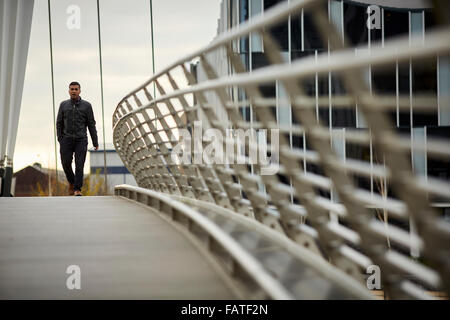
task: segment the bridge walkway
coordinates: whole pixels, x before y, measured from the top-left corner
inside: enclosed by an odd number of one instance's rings
[[[156,213],[136,203],[117,197],[53,197],[39,198],[0,198],[0,299],[235,299],[237,296],[217,270],[202,254],[194,244]],[[81,290],[68,290],[66,284],[69,275],[66,271],[69,265],[78,265],[81,270]]]

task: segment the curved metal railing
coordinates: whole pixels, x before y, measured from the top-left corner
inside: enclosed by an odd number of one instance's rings
[[[449,103],[432,95],[415,93],[413,97],[380,93],[366,79],[367,70],[381,72],[395,65],[426,62],[450,54],[450,27],[441,27],[427,33],[425,39],[399,38],[371,46],[370,50],[347,48],[340,34],[331,23],[321,0],[284,2],[230,31],[219,36],[209,45],[167,67],[120,101],[113,115],[114,145],[124,163],[141,187],[170,195],[179,200],[195,199],[204,203],[219,206],[259,221],[326,259],[361,282],[366,282],[368,266],[375,265],[381,268],[383,288],[391,298],[429,298],[427,291],[437,290],[450,291],[449,262],[450,226],[438,209],[436,202],[450,200],[450,184],[448,180],[423,176],[414,170],[414,156],[424,152],[427,158],[449,164],[450,144],[448,139],[416,135],[411,128],[411,135],[405,135],[395,128],[392,113],[413,109],[425,114],[435,112],[439,104]],[[270,30],[303,10],[313,18],[323,43],[329,43],[329,51],[293,61],[285,61]],[[367,129],[334,129],[323,125],[319,115],[322,108],[326,109],[332,104],[334,108],[356,107]],[[267,66],[248,72],[235,47],[241,38],[256,36],[262,40]],[[336,78],[343,88],[341,95],[324,95],[316,91],[313,96],[305,89],[306,83],[323,78]],[[264,96],[264,86],[275,83],[285,92],[285,97],[272,98]],[[345,147],[339,147],[344,139],[354,148],[360,148],[367,157],[351,158],[345,156]],[[276,116],[275,106],[288,109],[293,121],[284,126]],[[153,85],[157,88],[158,97],[151,96]],[[243,110],[250,110],[250,117],[243,116]],[[302,143],[292,144],[295,135]]]
[[[266,228],[252,220],[246,219],[224,208],[220,209],[205,205],[204,201],[181,203],[188,199],[184,198],[180,202],[167,195],[147,189],[126,185],[115,186],[115,194],[151,207],[169,222],[181,227],[184,232],[193,236],[196,240],[191,240],[199,247],[205,249],[207,256],[212,255],[224,268],[226,282],[241,299],[276,299],[280,300],[303,299],[374,299],[373,295],[360,283],[340,270],[331,266],[327,261],[303,248],[295,245],[274,231]]]

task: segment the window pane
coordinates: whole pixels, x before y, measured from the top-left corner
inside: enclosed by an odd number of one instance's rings
[[[378,94],[396,96],[397,87],[396,84],[396,67],[395,66],[380,70],[375,67],[372,71],[372,84],[373,92]],[[390,112],[389,113],[392,125],[396,127],[397,121],[397,113],[394,109],[394,111]]]
[[[319,97],[328,97],[329,95],[329,89],[328,91],[329,85],[329,81],[328,76],[323,76],[318,78],[318,84],[317,88]],[[329,106],[325,105],[321,105],[323,106],[319,106],[319,118],[323,125],[328,127],[330,122],[329,115]],[[315,90],[314,93],[315,95]]]
[[[411,34],[414,35],[423,35],[423,21],[422,12],[411,12]]]
[[[262,39],[257,33],[253,32],[251,34],[251,42],[252,52],[262,52]],[[258,16],[262,11],[262,0],[249,0],[252,2],[250,3],[251,7],[250,16]]]
[[[445,180],[450,181],[450,163],[447,159],[434,157],[427,153],[427,173],[429,177],[434,177]],[[450,140],[450,126],[444,127],[427,127],[427,139],[432,139],[434,138]],[[448,199],[435,196],[433,199],[430,199],[430,202],[448,202]]]
[[[412,152],[414,173],[418,175],[426,176],[426,155],[424,151],[415,149],[413,148]],[[425,132],[425,128],[421,127],[422,128],[413,128],[412,131],[412,140],[413,140],[415,144],[420,145],[424,147],[426,143]]]
[[[240,0],[232,0],[230,1],[231,19],[231,26],[233,27],[237,25],[239,21],[238,12],[238,5],[239,7],[238,1]]]
[[[239,20],[241,24],[242,23],[248,20],[248,0],[240,0]],[[248,37],[242,37],[240,40],[240,51],[241,53],[248,52],[248,47],[249,43],[248,42]]]
[[[348,39],[351,44],[355,45],[359,45],[367,43],[368,39],[367,18],[367,6],[352,4],[344,3],[344,30]]]
[[[239,10],[239,0],[232,0],[230,1],[231,21],[231,28],[232,28],[236,27],[239,23],[238,8]],[[238,40],[234,40],[232,43],[233,50],[234,52],[238,52]]]
[[[248,0],[240,0],[240,13],[239,11],[240,17],[240,21],[241,23],[247,20],[248,20]]]
[[[264,98],[276,98],[276,83],[274,83],[272,84],[260,85],[259,88],[261,93]],[[271,113],[275,120],[277,116],[276,112],[277,114],[276,106],[274,105],[267,108],[271,111]]]
[[[399,77],[399,94],[405,96],[403,95],[408,95],[408,97],[410,93],[409,72],[409,65],[403,64],[399,66],[399,71],[398,69]],[[399,114],[399,126],[402,127],[410,127],[410,114],[409,110],[403,109]]]
[[[384,27],[385,39],[395,36],[400,35],[407,35],[409,32],[409,19],[407,11],[400,11],[388,10],[384,9]]]
[[[440,57],[439,60],[439,103],[440,121],[440,125],[444,125],[446,126],[450,125],[450,56]]]
[[[341,106],[337,107],[332,105],[332,127],[342,128],[345,127],[356,128],[356,111],[355,106],[346,106],[348,107]],[[336,96],[342,96],[346,94],[344,84],[341,78],[335,75],[332,75],[331,80],[331,88],[333,97]]]
[[[301,43],[302,42],[301,35],[301,13],[294,15],[291,16],[291,52],[297,52],[301,51],[302,48]]]
[[[269,63],[264,53],[255,52],[253,53],[252,54],[252,70],[258,69],[259,68],[264,67],[269,65]]]
[[[435,13],[431,10],[426,10],[425,13],[425,30],[427,31],[432,28],[436,26],[436,20]]]
[[[437,93],[437,67],[436,60],[432,60],[416,62],[412,61],[412,88],[413,96],[419,94],[424,94],[431,95],[436,97]],[[413,100],[413,126],[438,125],[437,109],[431,110],[427,110],[427,112],[421,112],[417,111],[414,107],[414,97]]]
[[[284,20],[283,22],[274,26],[270,28],[270,32],[273,38],[278,44],[280,47],[281,51],[288,51],[288,23]],[[267,10],[273,6],[274,6],[284,1],[282,0],[265,0],[264,3],[264,10]]]
[[[305,12],[304,15],[304,45],[305,51],[309,51],[310,54],[314,54],[314,51],[317,49],[323,50],[325,47],[322,41],[319,33],[313,20],[311,15]]]
[[[289,103],[287,103],[288,96],[284,87],[280,82],[277,82],[277,88],[278,110],[278,121],[279,125],[288,126],[292,125],[291,124],[290,113],[290,107]]]
[[[334,0],[330,2],[330,18],[332,22],[338,31],[340,36],[341,35],[342,35],[343,30],[342,29],[342,20],[341,9],[342,3],[339,1]]]
[[[251,2],[251,16],[254,16],[260,14],[262,10],[262,0],[250,0]]]

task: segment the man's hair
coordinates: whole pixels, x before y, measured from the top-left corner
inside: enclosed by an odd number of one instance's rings
[[[73,85],[78,85],[80,89],[81,87],[81,86],[78,82],[74,81],[70,83],[69,86],[69,87]]]

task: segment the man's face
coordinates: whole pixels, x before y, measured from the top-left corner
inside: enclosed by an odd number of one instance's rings
[[[79,96],[81,91],[79,86],[77,85],[73,85],[69,86],[69,94],[71,98],[72,99],[77,100]]]

